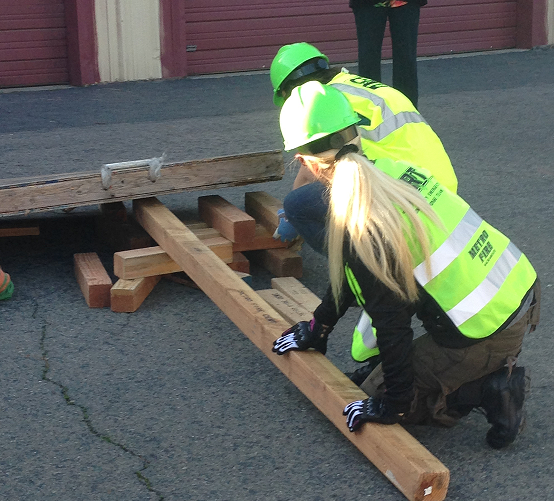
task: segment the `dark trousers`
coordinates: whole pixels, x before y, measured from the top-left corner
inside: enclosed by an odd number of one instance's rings
[[[393,79],[392,86],[408,97],[417,109],[418,103],[417,45],[420,8],[419,4],[409,3],[400,7],[389,8],[385,7],[375,7],[368,2],[353,8],[357,32],[359,75],[381,82],[381,55],[382,45],[386,23],[388,18],[392,42],[393,60]]]

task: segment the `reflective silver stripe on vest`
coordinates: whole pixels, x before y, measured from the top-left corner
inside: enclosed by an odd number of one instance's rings
[[[414,270],[414,276],[420,285],[424,286],[438,275],[458,257],[470,240],[474,237],[476,232],[483,221],[481,217],[469,207],[468,210],[456,227],[448,237],[430,257],[430,263],[431,275],[427,276],[427,268],[425,262],[418,265]]]
[[[370,130],[363,127],[361,129],[361,134],[362,138],[377,142],[383,139],[404,125],[410,123],[426,123],[425,119],[417,112],[401,112],[396,114],[387,106],[386,102],[383,98],[364,89],[341,83],[330,84],[339,90],[343,93],[370,100],[376,106],[380,107],[383,122],[374,129]]]
[[[447,313],[456,326],[458,327],[476,314],[492,300],[508,276],[519,260],[522,254],[520,250],[511,242],[510,242],[483,282]]]
[[[373,330],[372,321],[371,317],[363,310],[357,324],[356,328],[362,336],[362,341],[364,345],[367,349],[373,349],[377,347],[377,342],[376,337]]]

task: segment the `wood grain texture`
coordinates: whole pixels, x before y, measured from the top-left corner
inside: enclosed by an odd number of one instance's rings
[[[111,301],[111,310],[115,312],[133,312],[137,310],[160,280],[161,276],[152,276],[129,280],[119,279],[113,286],[110,291]]]
[[[314,310],[318,307],[321,302],[321,299],[294,277],[279,277],[275,278],[272,278],[271,283],[272,288],[277,290],[307,310],[313,313]]]
[[[273,342],[290,326],[277,312],[220,260],[214,258],[213,253],[162,204],[157,199],[135,200],[133,204],[136,218],[165,251],[170,255],[208,296],[235,324],[336,426],[410,501],[443,501],[446,495],[449,479],[449,470],[405,430],[399,425],[366,424],[354,434],[348,431],[342,411],[347,404],[355,400],[362,399],[367,396],[326,358],[318,352],[291,352],[284,356],[276,356],[272,351]]]
[[[220,196],[218,195],[209,195],[198,198],[198,209],[201,219],[210,226],[220,231],[222,235],[230,240],[234,243],[244,243],[252,241],[255,237],[256,225],[256,220]],[[242,249],[235,249],[239,251]]]
[[[110,290],[113,283],[96,253],[78,253],[74,255],[74,268],[77,281],[85,298],[87,305],[92,308],[110,307]]]
[[[283,208],[283,202],[264,191],[258,191],[256,192],[247,192],[245,195],[245,211],[257,220],[256,221],[266,227],[267,230],[272,234],[274,233],[279,224],[279,218],[277,214],[278,210]]]
[[[107,190],[102,189],[100,167],[94,172],[52,175],[14,179],[0,180],[0,216],[45,211],[63,207],[74,207],[137,199],[185,191],[202,190],[280,180],[284,173],[282,152],[278,150],[169,164],[162,167],[160,179],[155,182],[150,181],[146,167],[113,171],[111,187]]]

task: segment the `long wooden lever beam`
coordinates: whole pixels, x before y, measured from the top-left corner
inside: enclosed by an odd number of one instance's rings
[[[325,357],[317,352],[292,352],[280,357],[272,353],[272,344],[290,325],[283,319],[224,263],[211,252],[174,214],[155,198],[135,200],[133,204],[136,219],[167,253],[235,324],[328,418],[410,501],[441,501],[445,498],[449,482],[449,470],[400,425],[365,424],[358,432],[349,432],[342,411],[347,403],[368,397]]]

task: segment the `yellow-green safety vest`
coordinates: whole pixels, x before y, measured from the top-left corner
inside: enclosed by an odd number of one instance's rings
[[[365,155],[371,160],[386,158],[405,161],[430,171],[441,184],[456,193],[458,183],[450,160],[439,138],[408,98],[398,91],[386,85],[368,78],[341,72],[327,84],[339,89],[347,98],[362,120],[360,124],[362,148]]]
[[[527,258],[507,237],[476,214],[463,199],[446,189],[427,171],[406,163],[389,160],[379,160],[379,169],[397,179],[403,180],[416,187],[430,204],[444,225],[444,229],[437,226],[425,216],[421,216],[431,238],[430,274],[423,260],[421,249],[409,242],[414,260],[414,275],[418,283],[437,303],[456,327],[464,336],[475,339],[487,337],[498,331],[520,307],[537,278],[536,272]],[[366,349],[362,343],[353,343],[352,352],[355,360],[364,360]],[[361,296],[361,290],[351,272],[346,274],[347,280],[356,297]]]

